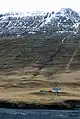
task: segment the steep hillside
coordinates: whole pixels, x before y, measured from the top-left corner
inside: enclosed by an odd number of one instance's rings
[[[31,37],[31,36],[23,38],[0,38],[0,101],[1,105],[0,106],[5,106],[8,100],[7,109],[9,104],[9,103],[13,105],[10,107],[15,107],[15,105],[19,105],[19,108],[24,107],[26,103],[27,104],[31,104],[33,107],[33,104],[38,105],[60,104],[63,107],[67,99],[68,100],[80,100],[80,36],[78,35],[70,34],[69,37],[67,35],[64,39],[64,35],[56,35],[52,36],[46,36],[46,38],[39,36],[34,37],[36,36]],[[52,92],[51,91],[53,87],[60,87],[61,89],[61,93],[57,94]],[[47,92],[42,94],[41,90],[46,90]],[[68,107],[69,109],[69,105],[68,103]],[[63,103],[58,103],[61,102]]]
[[[37,35],[35,34],[42,35],[49,34],[47,35],[54,34],[55,32],[57,33],[72,32],[76,34],[77,33],[78,33],[80,22],[80,16],[76,12],[69,8],[62,8],[59,12],[55,13],[52,10],[52,13],[46,12],[47,13],[43,12],[38,12],[40,11],[35,12],[17,13],[9,13],[1,14],[0,17],[0,34],[1,38],[3,36],[7,37],[5,36],[16,36],[18,37],[23,36],[27,36],[28,34],[32,34]]]
[[[45,30],[45,32],[47,28],[47,32],[51,32],[49,33],[51,34],[55,32],[60,33],[58,32],[62,33],[67,32],[72,32],[77,33],[78,32],[78,28],[80,23],[80,16],[77,14],[79,13],[77,13],[71,9],[69,8],[62,8],[61,10],[53,15],[49,16],[51,17],[47,19],[46,20],[42,25],[42,26]]]
[[[79,44],[80,40],[80,36],[75,35],[71,34],[70,33],[69,38],[67,35],[64,39],[64,35],[55,35],[57,34],[50,36],[46,36],[45,38],[40,36],[33,36],[22,38],[0,38],[0,70],[5,70],[5,71],[18,69],[28,66],[32,66],[38,68],[40,70],[46,67],[54,67],[54,69],[57,68],[65,69],[66,66],[76,49],[77,48],[78,48],[77,52],[74,57],[72,62],[71,61],[70,67],[73,61],[73,64],[75,64],[74,68],[79,68],[80,62],[80,46]]]

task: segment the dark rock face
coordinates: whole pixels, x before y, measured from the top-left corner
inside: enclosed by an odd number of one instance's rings
[[[22,13],[10,13],[0,14],[0,36],[24,36],[28,34],[42,34],[40,35],[49,34],[53,34],[55,32],[59,33],[66,32],[72,32],[76,33],[78,29],[80,22],[80,16],[76,12],[69,8],[63,8],[58,12],[56,13],[55,14],[53,10],[52,13],[46,12],[47,13],[41,12],[37,12],[29,13],[29,12],[24,14]]]

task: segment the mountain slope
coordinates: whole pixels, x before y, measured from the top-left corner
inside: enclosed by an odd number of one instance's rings
[[[38,12],[40,11],[29,13],[30,12],[24,13],[9,13],[1,14],[0,17],[0,36],[23,36],[29,34],[53,34],[55,32],[59,33],[60,31],[60,33],[67,32],[72,32],[77,33],[79,28],[80,22],[80,16],[76,12],[69,8],[62,8],[59,12],[55,13],[54,12],[50,13],[49,12],[43,13],[45,12]]]
[[[32,28],[36,28],[41,21],[42,23],[42,19],[43,20],[46,13],[36,12],[32,12],[34,13],[24,13],[26,14],[20,13],[9,13],[2,15],[1,14],[0,21],[0,34],[4,36],[5,34],[5,36],[12,35],[16,36],[17,35],[23,35],[27,33],[25,32],[29,32]]]
[[[48,29],[49,29],[50,32],[52,33],[53,32],[57,32],[55,31],[60,32],[62,32],[60,33],[65,32],[75,32],[76,34],[77,30],[77,29],[80,23],[80,17],[76,12],[69,8],[62,8],[61,10],[53,15],[51,15],[51,17],[42,24],[42,26],[45,30]]]

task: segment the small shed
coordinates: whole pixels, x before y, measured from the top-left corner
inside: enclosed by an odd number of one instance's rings
[[[52,92],[57,92],[57,93],[61,92],[61,88],[57,87],[53,88],[52,87]]]
[[[47,93],[49,91],[41,89],[40,92],[41,93]]]

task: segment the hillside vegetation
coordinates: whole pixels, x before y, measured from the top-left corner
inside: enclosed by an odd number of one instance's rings
[[[64,39],[64,35],[59,35],[61,36],[55,34],[54,36],[45,36],[43,37],[37,36],[21,38],[15,38],[17,37],[12,38],[6,37],[8,38],[0,38],[0,99],[4,99],[14,101],[24,101],[30,103],[47,103],[54,102],[62,100],[71,99],[79,99],[80,95],[80,40],[80,36],[71,35],[69,38],[65,38],[64,42],[62,42],[62,39]],[[58,95],[53,94],[55,93],[40,94],[40,89],[45,88],[46,90],[50,90],[54,87],[57,87],[55,86],[60,87],[62,92]],[[69,72],[66,71],[69,70]]]

